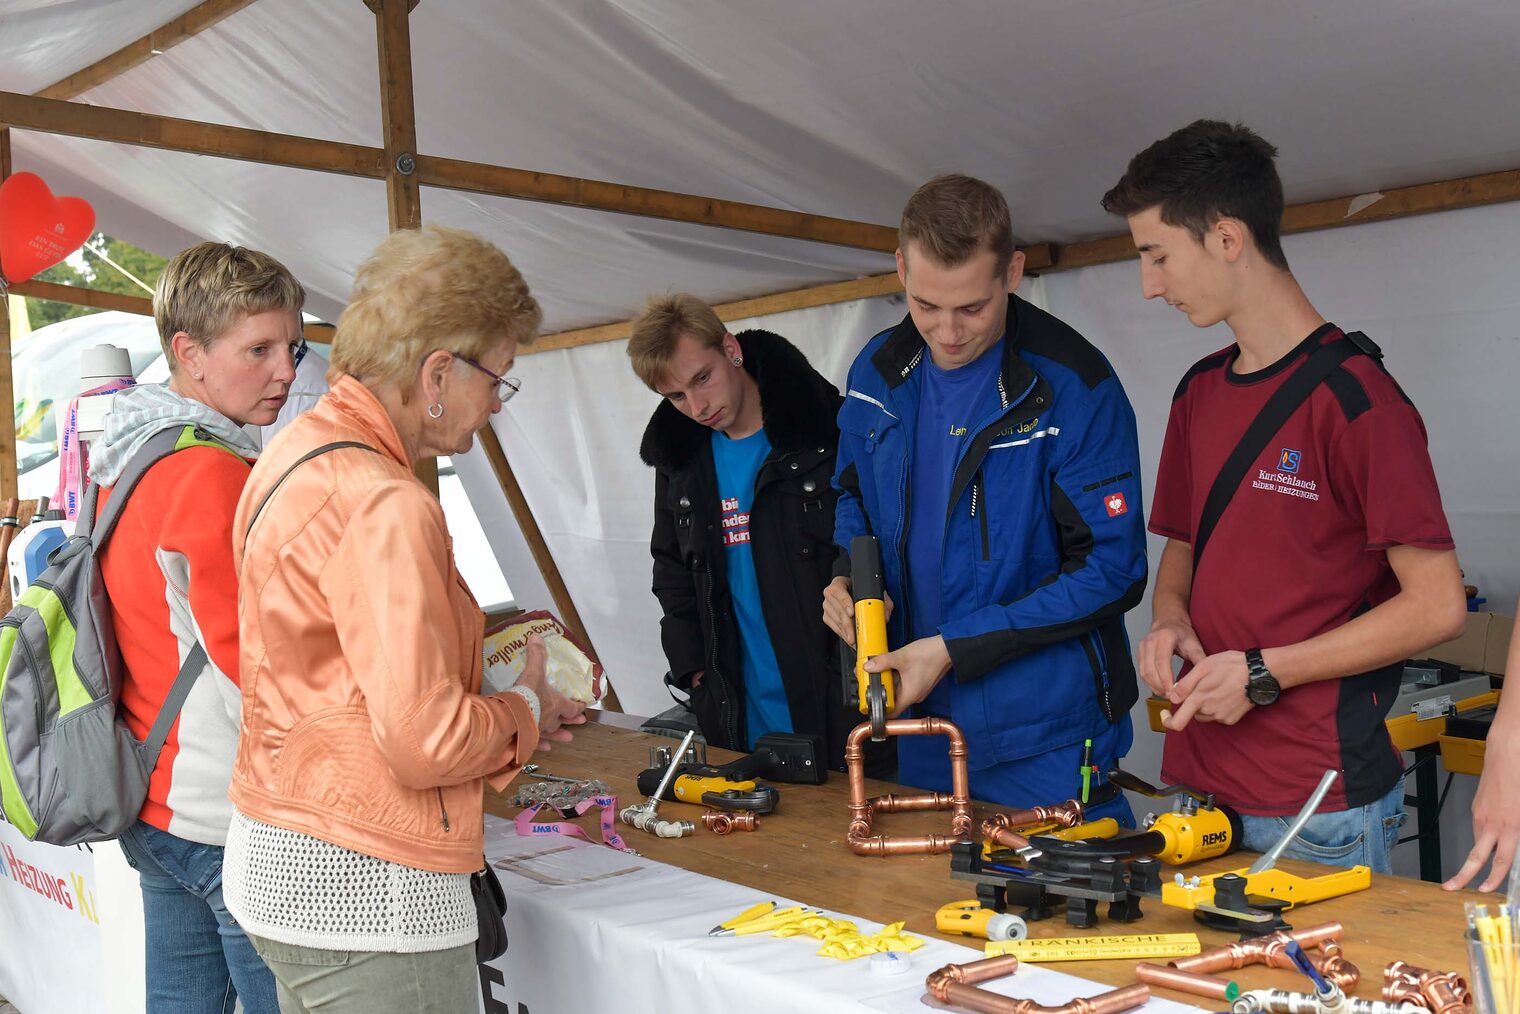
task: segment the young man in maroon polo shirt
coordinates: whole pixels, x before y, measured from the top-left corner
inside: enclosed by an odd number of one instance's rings
[[[1367,342],[1312,389],[1245,469],[1194,567],[1194,551],[1211,486],[1270,396],[1322,345],[1350,340],[1312,306],[1289,269],[1278,238],[1284,202],[1273,146],[1243,126],[1200,119],[1135,155],[1122,179],[1102,200],[1106,211],[1126,216],[1140,256],[1143,296],[1163,298],[1201,328],[1225,321],[1236,343],[1197,362],[1174,393],[1149,528],[1168,539],[1155,580],[1152,629],[1137,648],[1141,676],[1154,692],[1170,699],[1162,778],[1211,792],[1244,815],[1246,849],[1263,850],[1274,842],[1329,768],[1342,774],[1288,854],[1334,865],[1364,864],[1385,873],[1403,816],[1402,761],[1383,726],[1406,660],[1464,630],[1464,599],[1459,570],[1428,452],[1422,419]],[[1174,680],[1172,656],[1185,662]]]

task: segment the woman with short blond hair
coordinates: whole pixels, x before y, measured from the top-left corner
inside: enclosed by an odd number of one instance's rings
[[[509,692],[481,696],[483,616],[456,569],[441,505],[411,471],[418,458],[461,453],[518,386],[503,376],[539,326],[539,309],[512,262],[494,246],[465,231],[432,227],[392,234],[361,267],[333,343],[331,391],[276,438],[255,469],[238,509],[236,554],[241,582],[243,729],[230,795],[236,810],[228,839],[227,902],[276,976],[283,1012],[478,1011],[474,948],[478,926],[468,876],[482,866],[484,780],[502,790],[544,739],[567,740],[583,709],[544,683],[545,651],[533,641],[523,677]]]
[[[147,739],[182,670],[193,681],[158,756],[139,817],[117,840],[139,877],[144,911],[147,1010],[155,1014],[231,1014],[238,999],[248,1014],[272,1014],[277,1005],[275,982],[224,904],[221,872],[232,809],[227,799],[240,713],[237,583],[232,556],[233,515],[259,447],[242,427],[272,423],[285,403],[301,348],[304,289],[280,263],[265,253],[210,241],[180,252],[168,262],[157,283],[152,307],[171,375],[167,385],[145,384],[118,392],[90,458],[90,479],[100,487],[99,514],[109,509],[112,493],[135,456],[164,430],[176,431],[179,450],[151,466],[131,492],[99,560],[126,673],[121,692],[121,713],[136,737]]]

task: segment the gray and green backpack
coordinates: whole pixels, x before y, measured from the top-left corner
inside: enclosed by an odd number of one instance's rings
[[[165,739],[207,657],[199,642],[188,654],[145,741],[137,741],[117,710],[125,669],[113,628],[112,613],[98,560],[136,484],[153,465],[177,451],[194,446],[212,446],[237,454],[204,430],[188,424],[156,433],[133,457],[115,485],[100,519],[95,520],[99,489],[91,482],[79,512],[75,535],[53,552],[47,570],[26,589],[9,614],[0,620],[0,799],[5,819],[27,838],[62,846],[115,838],[135,821],[146,797],[150,778]]]

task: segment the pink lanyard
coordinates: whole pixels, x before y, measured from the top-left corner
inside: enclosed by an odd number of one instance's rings
[[[592,838],[579,826],[567,821],[535,821],[535,817],[547,804],[541,803],[521,811],[513,820],[519,836],[534,836],[561,835],[580,838],[595,844]],[[582,815],[594,806],[601,807],[600,819],[602,843],[616,849],[627,852],[633,852],[615,830],[616,798],[611,796],[595,796],[580,801],[575,807],[575,814]]]
[[[61,428],[59,456],[59,482],[52,504],[63,510],[68,520],[75,520],[79,509],[83,484],[88,471],[88,453],[81,444],[78,435],[78,406],[82,398],[116,392],[136,385],[132,379],[114,379],[102,385],[80,393],[68,403]]]

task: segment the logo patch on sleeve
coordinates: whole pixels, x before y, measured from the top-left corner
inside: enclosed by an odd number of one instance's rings
[[[1109,517],[1116,517],[1126,514],[1128,509],[1126,499],[1123,493],[1119,491],[1104,495],[1104,503]]]

